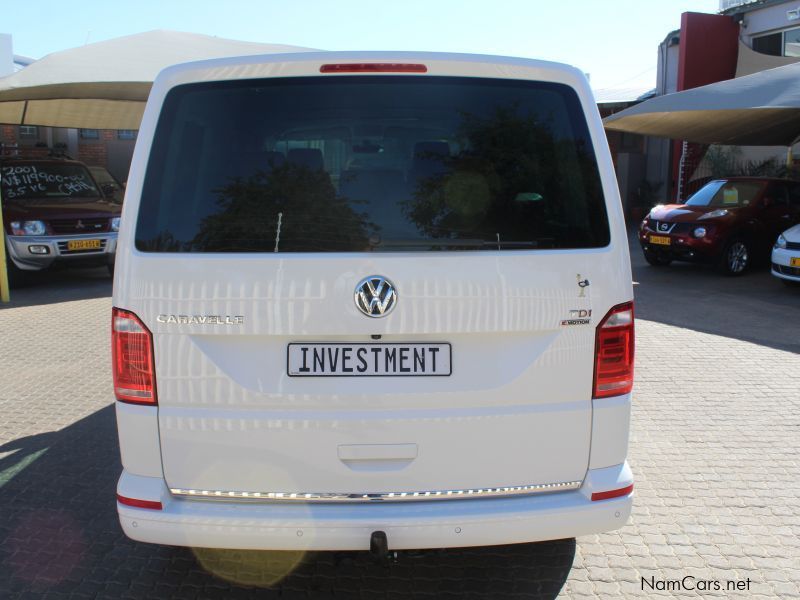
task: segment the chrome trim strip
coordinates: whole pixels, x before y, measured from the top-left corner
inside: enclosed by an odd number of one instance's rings
[[[369,493],[344,494],[340,493],[267,492],[204,490],[170,488],[170,492],[175,496],[200,500],[212,500],[258,502],[273,502],[278,501],[301,502],[336,503],[416,501],[468,499],[478,497],[503,497],[558,492],[581,488],[582,481],[563,482],[504,487],[429,491]]]

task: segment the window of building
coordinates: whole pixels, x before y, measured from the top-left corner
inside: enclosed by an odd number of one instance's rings
[[[129,129],[123,129],[117,131],[117,139],[122,140],[135,140],[137,136],[137,131]]]
[[[778,56],[782,56],[782,32],[758,37],[753,39],[753,50],[760,53],[769,55]]]
[[[800,57],[800,28],[784,31],[783,50],[783,55],[789,57]]]
[[[775,56],[800,57],[800,27],[753,38],[752,45],[753,50],[760,53]]]
[[[39,133],[38,126],[23,126],[25,125],[19,127],[19,139],[39,139]]]
[[[95,140],[99,139],[99,129],[80,129],[79,134],[81,139]]]

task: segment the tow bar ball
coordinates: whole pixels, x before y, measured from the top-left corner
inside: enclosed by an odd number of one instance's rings
[[[389,552],[387,534],[383,531],[375,531],[371,533],[370,542],[370,553],[375,563],[384,566],[389,566],[391,560],[397,561],[397,552]]]

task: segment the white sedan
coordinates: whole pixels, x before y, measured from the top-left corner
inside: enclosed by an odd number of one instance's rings
[[[778,238],[773,248],[771,261],[772,263],[772,274],[782,280],[785,284],[790,285],[800,283],[800,224],[783,232]]]

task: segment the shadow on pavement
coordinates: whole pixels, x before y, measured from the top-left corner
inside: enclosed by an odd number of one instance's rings
[[[79,269],[75,268],[52,270],[27,274],[24,286],[11,290],[11,302],[6,304],[0,302],[0,309],[7,308],[42,305],[72,301],[105,297],[110,297],[112,292],[112,280],[105,267]]]
[[[637,318],[745,341],[777,349],[800,353],[800,319],[795,318],[800,310],[800,287],[788,287],[771,275],[767,266],[756,266],[749,272],[737,277],[730,277],[718,273],[709,266],[675,262],[666,267],[652,267],[646,263],[634,232],[630,245]]]
[[[198,551],[202,563],[216,570],[216,565],[224,564],[225,579],[207,573],[190,549],[149,545],[130,541],[122,534],[116,516],[115,487],[120,470],[113,405],[108,406],[60,431],[19,438],[0,447],[0,597],[5,599],[53,595],[99,598],[279,598],[296,597],[319,598],[339,597],[454,598],[555,598],[566,581],[577,549],[574,539],[535,544],[400,554],[400,562],[387,568],[374,564],[367,553],[312,553],[295,562],[290,553],[215,551],[210,560],[207,551]],[[269,588],[230,582],[254,582],[266,564],[273,567],[288,563],[295,567],[291,574]]]

